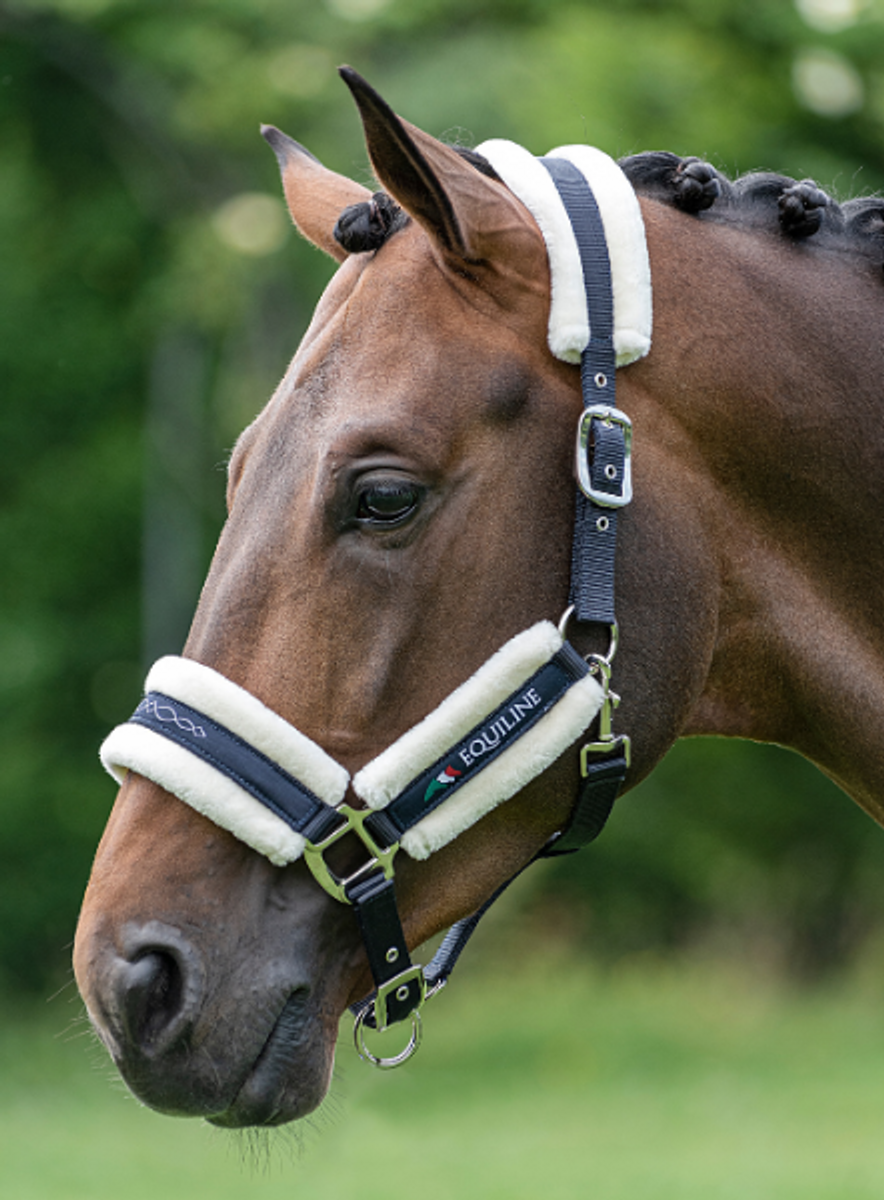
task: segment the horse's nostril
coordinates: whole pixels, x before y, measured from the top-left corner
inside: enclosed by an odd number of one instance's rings
[[[164,1032],[168,1031],[182,1010],[183,990],[182,972],[174,956],[166,952],[155,950],[146,953],[127,965],[120,981],[124,991],[121,1015],[128,1040],[145,1051],[150,1051]]]
[[[204,973],[199,956],[188,940],[178,932],[153,922],[145,926],[128,930],[122,941],[122,954],[115,956],[110,967],[104,1008],[118,1053],[125,1057],[133,1053],[153,1057],[164,1054],[186,1036],[201,1008],[204,992]]]

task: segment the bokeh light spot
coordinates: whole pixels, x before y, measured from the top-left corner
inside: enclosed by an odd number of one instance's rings
[[[359,21],[368,20],[376,16],[389,6],[391,0],[326,0],[327,7],[334,15],[350,21]]]
[[[823,32],[836,32],[849,27],[857,21],[862,12],[868,5],[868,0],[796,0],[796,9],[808,25]]]
[[[817,48],[802,52],[796,58],[793,65],[793,86],[799,102],[814,113],[832,118],[846,116],[862,107],[864,96],[863,82],[858,72],[846,58],[827,49]]]
[[[300,43],[293,43],[279,49],[270,57],[267,68],[270,81],[278,92],[300,99],[309,99],[318,95],[333,77],[334,64],[330,52],[321,47]]]
[[[268,255],[280,249],[290,232],[290,222],[282,201],[265,193],[247,192],[233,197],[217,209],[212,219],[213,228],[221,241],[242,254],[256,257]]]

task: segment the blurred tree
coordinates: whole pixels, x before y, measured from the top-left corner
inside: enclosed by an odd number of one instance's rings
[[[438,135],[467,139],[514,136],[538,152],[567,140],[588,140],[615,154],[656,147],[703,155],[730,172],[765,166],[817,178],[843,196],[884,187],[884,26],[878,0],[585,0],[200,0],[188,5],[130,0],[0,0],[0,376],[4,384],[0,445],[0,984],[36,988],[64,975],[79,898],[114,789],[101,779],[94,752],[105,731],[133,707],[145,660],[179,648],[223,513],[223,464],[227,450],[282,374],[332,266],[288,232],[274,160],[256,134],[262,119],[284,127],[336,169],[369,180],[359,126],[333,64],[352,60],[406,115]],[[875,829],[810,768],[777,751],[710,744],[680,749],[622,810],[598,850],[547,873],[550,895],[581,895],[589,931],[612,951],[683,940],[711,921],[732,929],[780,929],[796,962],[828,963],[846,954],[879,919]]]

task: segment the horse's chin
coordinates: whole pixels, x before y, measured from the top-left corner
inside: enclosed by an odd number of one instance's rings
[[[328,1089],[334,1058],[333,1048],[319,1060],[316,1052],[319,1041],[315,1036],[307,1040],[314,1024],[305,1014],[306,999],[303,993],[297,992],[290,997],[246,1078],[229,1107],[208,1117],[209,1122],[223,1128],[264,1127],[277,1126],[308,1115],[321,1103]]]

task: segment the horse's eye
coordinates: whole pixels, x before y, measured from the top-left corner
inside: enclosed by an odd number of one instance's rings
[[[358,520],[369,524],[391,526],[402,523],[416,511],[421,497],[420,489],[410,482],[376,482],[359,494],[356,516]]]

